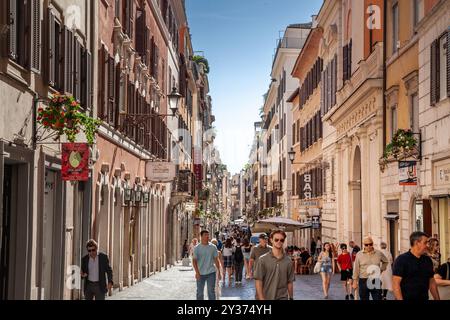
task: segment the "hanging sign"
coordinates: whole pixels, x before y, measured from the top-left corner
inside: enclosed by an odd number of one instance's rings
[[[417,162],[415,161],[400,161],[399,164],[399,185],[402,186],[417,186]]]
[[[85,143],[63,143],[62,146],[62,180],[67,181],[88,181],[89,177],[89,145]]]
[[[169,182],[173,181],[175,177],[175,165],[171,162],[157,162],[148,161],[146,164],[146,176],[147,180],[160,183]]]

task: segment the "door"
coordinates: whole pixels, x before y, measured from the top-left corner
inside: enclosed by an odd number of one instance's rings
[[[4,170],[3,193],[3,210],[0,214],[0,223],[1,221],[0,230],[0,296],[0,300],[6,300],[8,297],[8,272],[9,262],[10,242],[11,220],[11,202],[12,190],[11,186],[12,184],[12,167],[5,164]]]
[[[439,231],[440,243],[441,263],[446,261],[450,256],[450,243],[449,236],[450,238],[449,225],[450,227],[449,218],[449,202],[448,198],[439,198],[438,201]]]
[[[389,221],[388,219],[389,235],[389,248],[393,258],[394,260],[397,254],[397,220],[391,219]]]

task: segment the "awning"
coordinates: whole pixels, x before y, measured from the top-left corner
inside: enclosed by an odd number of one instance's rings
[[[397,220],[399,219],[399,215],[397,214],[388,214],[383,217],[387,220]]]

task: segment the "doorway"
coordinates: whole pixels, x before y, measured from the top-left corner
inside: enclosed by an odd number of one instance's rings
[[[11,212],[12,184],[12,166],[5,165],[4,170],[3,193],[3,210],[0,214],[1,214],[0,237],[0,300],[6,300],[8,297],[8,290],[9,262],[11,238]]]
[[[398,244],[397,241],[398,225],[397,220],[393,219],[389,219],[388,221],[389,241],[389,249],[394,260],[396,258],[397,254],[397,248]]]

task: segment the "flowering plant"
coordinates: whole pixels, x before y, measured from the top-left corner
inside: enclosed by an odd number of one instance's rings
[[[393,138],[391,143],[387,145],[384,151],[383,156],[379,162],[382,173],[384,171],[388,163],[392,161],[397,161],[409,157],[417,152],[418,142],[412,131],[410,130],[399,129]]]
[[[55,94],[51,99],[49,104],[46,108],[40,107],[38,110],[37,121],[46,129],[55,131],[57,135],[57,140],[61,135],[66,135],[68,142],[75,142],[77,134],[83,131],[89,144],[93,144],[95,139],[95,134],[100,123],[100,121],[90,117],[82,111],[78,102],[71,96]]]

